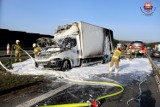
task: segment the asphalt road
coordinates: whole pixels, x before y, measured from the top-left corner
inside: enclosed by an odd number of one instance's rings
[[[125,89],[124,93],[118,96],[109,98],[105,100],[103,104],[102,103],[101,107],[160,107],[160,102],[159,97],[160,99],[160,93],[158,91],[157,86],[155,82],[154,75],[153,75],[149,77],[148,76],[147,81],[146,81],[140,85],[142,94],[140,96],[139,86],[139,82],[135,81],[134,81],[129,85],[125,87]],[[128,105],[127,103],[128,101]]]
[[[56,82],[57,78],[53,78],[51,77],[47,79],[51,79],[52,83],[46,87],[44,87],[38,90],[32,91],[34,92],[28,93],[22,94],[18,96],[17,97],[15,93],[15,97],[5,100],[6,99],[1,100],[0,103],[1,107],[14,107],[18,105],[19,107],[21,106],[25,107],[25,106],[21,104],[27,104],[31,103],[32,107],[34,107],[44,105],[64,104],[65,103],[73,103],[84,102],[91,99],[95,99],[98,96],[106,94],[111,93],[118,90],[117,88],[111,88],[102,86],[98,86],[78,85],[74,85],[68,86],[68,83]],[[145,81],[140,85],[140,81],[126,81],[129,83],[123,88],[125,88],[124,92],[122,94],[100,101],[100,107],[160,107],[160,92],[158,92],[158,89],[154,78],[154,74],[152,75],[147,77],[147,80]],[[117,77],[117,78],[111,77],[114,81],[118,78],[125,78],[127,80],[126,76],[122,77]],[[103,75],[99,75],[99,77],[107,77],[107,73]],[[141,90],[141,94],[140,95],[139,85]],[[62,90],[58,92],[56,90]],[[48,96],[49,97],[44,97],[44,96]],[[39,99],[34,99],[34,98],[38,98]],[[153,60],[157,60],[159,59],[155,59]],[[30,101],[31,99],[31,102],[27,102]]]
[[[94,99],[98,96],[106,94],[112,93],[119,90],[118,88],[111,88],[103,86],[98,86],[78,85],[72,85],[68,86],[69,84],[66,83],[56,82],[53,81],[51,84],[46,87],[44,87],[40,89],[30,93],[24,94],[19,95],[7,100],[0,101],[0,103],[1,107],[15,107],[15,106],[20,107],[28,107],[29,104],[33,105],[30,107],[33,107],[45,105],[53,105],[58,104],[73,103],[84,102],[90,99]],[[140,84],[139,81],[133,81],[124,87],[126,89],[125,90],[122,94],[109,98],[100,101],[101,103],[100,107],[130,107],[160,107],[160,94],[157,87],[156,83],[154,79],[154,75],[152,75],[147,77],[147,80],[140,85],[140,87],[142,92],[140,96],[139,84]],[[98,75],[101,76],[107,77],[107,75]],[[56,78],[48,78],[51,79],[56,80]],[[58,92],[54,92],[58,90],[60,91]],[[65,88],[63,88],[67,86],[66,85],[69,87]]]

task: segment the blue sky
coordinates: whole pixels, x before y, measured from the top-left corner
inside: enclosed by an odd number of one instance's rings
[[[140,7],[144,8],[143,7],[144,3],[148,0],[0,0],[0,28],[19,31],[23,31],[37,33],[47,34],[51,35],[54,33],[56,26],[60,25],[67,24],[77,21],[82,21],[86,22],[113,30],[114,34],[114,38],[122,40],[141,40],[149,42],[160,41],[160,0],[150,0],[153,4],[153,8],[156,7],[156,11],[154,12],[152,16],[146,16],[141,12]]]

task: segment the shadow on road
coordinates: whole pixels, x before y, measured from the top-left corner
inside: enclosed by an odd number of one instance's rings
[[[151,96],[151,91],[149,90],[142,92],[141,99],[140,107],[155,107],[156,100]]]

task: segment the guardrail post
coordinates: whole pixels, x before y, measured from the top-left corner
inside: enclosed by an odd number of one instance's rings
[[[158,92],[160,92],[160,68],[156,65],[148,54],[146,55],[149,60],[151,64],[153,69],[154,77],[156,81],[158,89]]]

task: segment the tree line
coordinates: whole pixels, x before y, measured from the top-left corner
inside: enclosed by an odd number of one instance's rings
[[[20,40],[20,42],[23,48],[24,47],[26,49],[33,49],[32,46],[33,42],[34,44],[38,38],[43,37],[47,37],[51,38],[54,36],[43,34],[35,33],[31,33],[19,31],[14,31],[6,29],[0,29],[0,41],[1,39],[0,44],[0,50],[5,50],[8,43],[11,45],[16,43],[15,42],[16,40]]]

